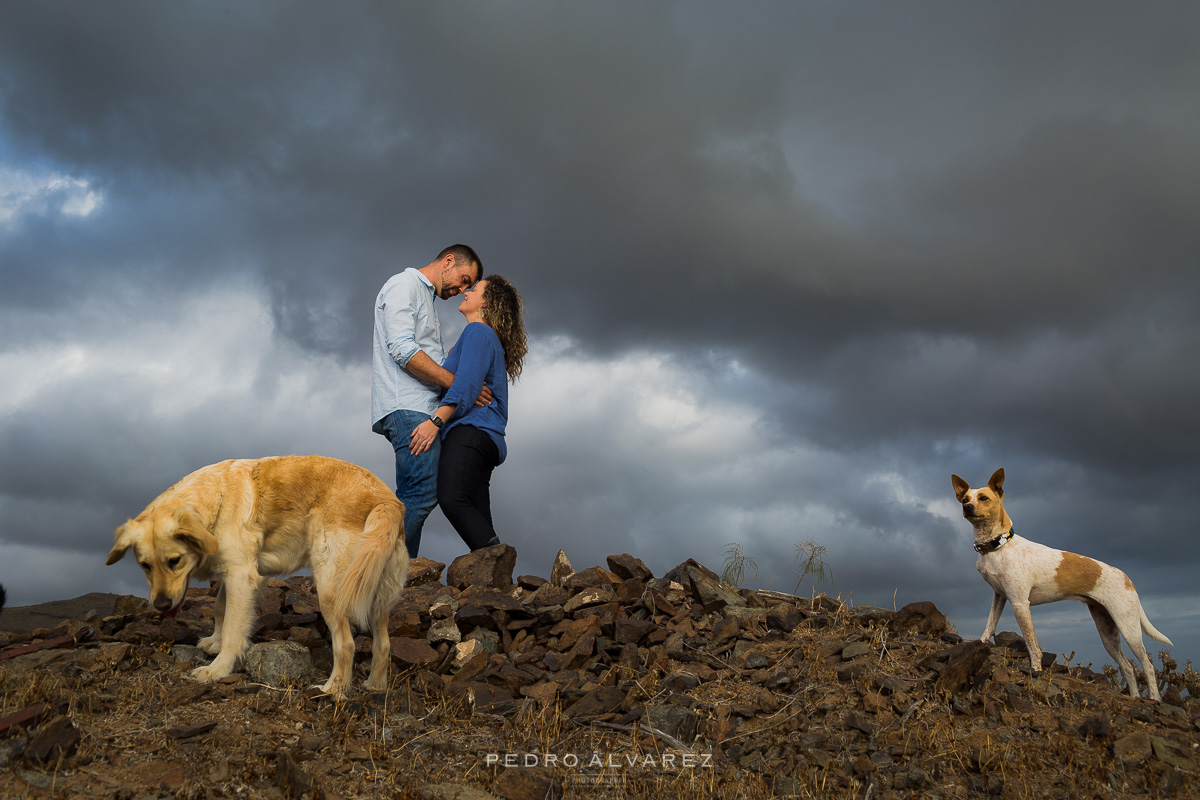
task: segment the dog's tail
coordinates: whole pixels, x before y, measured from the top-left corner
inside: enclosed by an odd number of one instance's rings
[[[389,614],[399,600],[407,579],[409,559],[405,543],[404,527],[401,520],[397,544],[388,559],[381,576],[372,607],[372,619],[379,619],[381,615]]]
[[[350,617],[362,628],[367,628],[376,611],[385,605],[389,611],[398,598],[406,577],[408,558],[403,535],[403,505],[398,500],[379,502],[367,517],[361,539],[357,544],[354,559],[345,574],[339,577],[342,582],[336,597],[336,613]]]
[[[1173,642],[1153,626],[1146,615],[1144,609],[1139,605],[1139,609],[1141,626],[1144,632],[1157,641],[1173,647]]]

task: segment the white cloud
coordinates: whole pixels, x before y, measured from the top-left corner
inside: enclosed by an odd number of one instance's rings
[[[763,419],[752,395],[714,393],[711,378],[692,369],[685,360],[638,351],[606,359],[582,355],[564,338],[534,344],[523,380],[512,389],[508,461],[494,474],[492,495],[497,532],[530,559],[529,569],[543,569],[561,545],[577,565],[603,564],[605,555],[627,551],[645,559],[658,574],[692,556],[718,570],[729,542],[740,542],[760,564],[762,585],[792,588],[795,544],[810,536],[830,546],[831,556],[851,556],[876,534],[850,512],[845,498],[861,489],[841,483],[836,476],[860,473],[862,486],[919,511],[924,507],[916,489],[882,464],[858,464],[850,457],[783,435],[771,419]],[[900,552],[897,559],[918,557]]]
[[[74,316],[81,329],[77,337],[67,341],[43,340],[30,346],[0,351],[0,410],[13,412],[53,397],[91,387],[91,392],[112,392],[132,411],[163,417],[178,417],[221,398],[240,398],[250,391],[260,369],[271,360],[272,326],[263,299],[246,286],[232,286],[195,296],[182,297],[171,303],[149,303],[143,298],[124,296],[118,301],[93,301]]]
[[[49,216],[56,215],[72,218],[86,218],[99,210],[104,204],[104,193],[94,188],[88,180],[55,172],[41,173],[0,165],[0,225],[12,226],[23,215]]]

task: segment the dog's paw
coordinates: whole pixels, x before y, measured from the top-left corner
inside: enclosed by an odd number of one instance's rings
[[[388,686],[386,678],[373,676],[363,683],[363,690],[370,692],[383,692],[387,690]]]
[[[196,668],[191,673],[192,678],[202,683],[215,683],[226,677],[231,673],[228,670],[217,667],[213,664]]]
[[[320,691],[324,694],[332,698],[339,700],[344,699],[346,686],[340,683],[336,683],[332,678],[328,681],[319,687]]]
[[[214,655],[218,654],[221,648],[221,638],[216,636],[210,636],[202,638],[198,641],[197,646],[202,650],[210,655]]]

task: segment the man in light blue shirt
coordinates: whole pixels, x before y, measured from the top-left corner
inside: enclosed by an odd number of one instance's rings
[[[411,432],[421,423],[429,419],[438,406],[442,393],[452,385],[454,375],[441,367],[445,359],[440,323],[434,304],[435,297],[450,299],[476,283],[482,276],[482,262],[472,248],[459,244],[445,248],[433,262],[420,269],[410,268],[388,280],[377,296],[374,313],[372,392],[372,430],[391,440],[396,460],[396,493],[405,506],[405,537],[409,557],[417,557],[423,523],[436,504],[436,482],[440,445],[415,456],[409,450]],[[485,388],[479,400],[489,402],[491,392]]]

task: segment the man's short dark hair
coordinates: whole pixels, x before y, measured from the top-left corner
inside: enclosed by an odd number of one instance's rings
[[[463,244],[454,244],[442,250],[438,255],[435,260],[439,260],[443,258],[447,255],[454,255],[457,264],[464,262],[468,264],[473,264],[476,266],[478,273],[475,280],[477,281],[483,278],[483,269],[481,260],[473,248]]]

